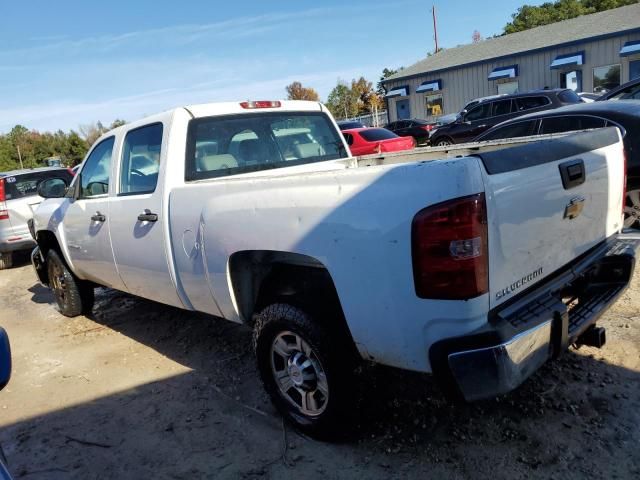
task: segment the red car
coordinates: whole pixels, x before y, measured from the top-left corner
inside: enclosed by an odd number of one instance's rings
[[[352,155],[356,156],[413,149],[416,146],[413,137],[401,137],[390,131],[383,128],[358,128],[354,129],[343,130],[342,133],[350,148]]]

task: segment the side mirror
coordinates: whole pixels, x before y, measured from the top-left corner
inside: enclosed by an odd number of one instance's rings
[[[8,336],[5,330],[0,326],[0,390],[4,388],[10,380],[12,367],[10,346]]]
[[[462,109],[464,110],[460,111],[456,119],[456,123],[463,123],[464,116],[467,114],[467,110],[466,109]]]
[[[43,181],[38,185],[37,192],[41,197],[46,198],[59,198],[64,197],[68,186],[67,182],[63,179],[59,178],[51,178]]]

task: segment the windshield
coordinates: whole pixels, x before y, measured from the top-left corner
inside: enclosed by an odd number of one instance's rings
[[[210,117],[192,120],[189,127],[186,173],[187,180],[195,180],[310,163],[348,157],[343,141],[326,114],[319,112],[290,112],[276,113],[271,112],[219,117]]]
[[[398,138],[398,136],[392,132],[388,130],[380,128],[373,128],[365,130],[359,132],[361,137],[370,142]]]

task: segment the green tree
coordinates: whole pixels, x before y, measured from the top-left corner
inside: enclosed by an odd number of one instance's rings
[[[295,81],[285,87],[287,93],[287,100],[300,100],[319,101],[319,96],[317,92],[312,88],[304,87],[301,82]]]
[[[398,70],[390,69],[385,67],[382,72],[382,74],[376,86],[376,91],[379,96],[384,97],[385,93],[385,90],[383,86],[383,81],[388,78],[397,73],[398,73]],[[399,69],[402,70],[402,67]]]
[[[577,17],[578,16],[602,11],[635,3],[640,0],[558,0],[554,2],[547,2],[538,6],[524,5],[517,10],[512,16],[512,21],[507,24],[504,28],[504,34],[509,34]]]
[[[332,90],[329,94],[326,104],[333,116],[339,119],[353,117],[358,114],[358,98],[345,82],[339,80],[337,85]]]

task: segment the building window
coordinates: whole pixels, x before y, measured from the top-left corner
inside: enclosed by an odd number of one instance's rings
[[[629,64],[629,81],[639,78],[640,78],[640,60],[635,60],[637,61],[630,61]]]
[[[497,86],[497,93],[500,94],[514,94],[518,92],[519,84],[518,86],[518,81],[513,81],[509,82],[499,83]]]
[[[606,92],[620,85],[621,74],[620,76],[621,68],[620,64],[610,65],[593,68],[593,92],[595,93]]]
[[[572,70],[574,71],[564,72],[560,74],[560,87],[570,89],[576,92],[582,92],[582,71],[578,70]]]
[[[426,117],[436,117],[441,115],[444,113],[443,100],[443,96],[440,94],[433,95],[426,95],[425,97]]]

